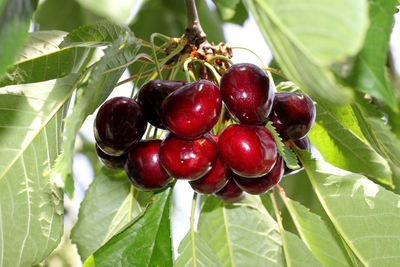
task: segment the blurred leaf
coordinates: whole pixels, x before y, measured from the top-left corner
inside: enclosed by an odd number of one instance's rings
[[[34,21],[39,24],[39,30],[60,30],[70,32],[80,26],[94,23],[102,18],[92,13],[90,10],[84,8],[74,0],[46,0],[41,4],[37,10],[34,15]]]
[[[29,266],[40,263],[58,244],[63,233],[63,193],[47,175],[59,152],[62,139],[63,120],[68,108],[69,99],[75,87],[77,76],[72,74],[64,78],[38,83],[4,87],[0,88],[0,151],[0,205],[0,266]]]
[[[356,58],[350,77],[346,79],[351,85],[355,89],[381,99],[394,110],[397,110],[397,104],[391,87],[385,75],[385,68],[387,60],[387,56],[389,45],[389,41],[394,21],[394,14],[396,11],[397,0],[391,0],[383,1],[377,0],[369,0],[369,7],[370,25],[364,44],[363,48]]]
[[[347,172],[333,167],[320,160],[311,160],[309,153],[299,152],[303,165],[318,197],[336,230],[341,236],[352,251],[364,266],[391,266],[396,265],[400,257],[398,252],[400,248],[400,196],[388,191],[361,175]]]
[[[254,17],[271,49],[275,58],[285,75],[302,89],[310,94],[318,102],[323,101],[335,104],[344,104],[350,102],[352,95],[350,88],[345,88],[338,83],[329,68],[331,64],[345,60],[348,56],[353,56],[361,49],[368,26],[368,6],[366,0],[342,0],[333,2],[328,0],[299,0],[295,1],[267,0],[244,0],[245,4]]]
[[[89,48],[79,48],[73,47],[65,49],[59,49],[58,45],[63,39],[66,34],[65,32],[57,31],[37,31],[29,34],[29,38],[26,43],[24,48],[21,52],[18,60],[0,81],[0,86],[25,83],[39,82],[63,77],[71,73],[75,73],[79,72],[89,52]]]
[[[183,239],[179,245],[178,252],[180,254],[175,263],[174,266],[178,267],[194,265],[195,264],[193,260],[195,257],[196,265],[201,266],[210,266],[217,267],[222,266],[218,258],[213,251],[201,237],[198,233],[195,233],[195,256],[193,254],[193,249],[190,237],[190,233],[188,233]]]
[[[14,62],[19,52],[23,47],[28,35],[28,31],[32,14],[36,7],[38,0],[4,0],[0,4],[0,77],[2,77],[7,70],[8,66]]]
[[[218,12],[220,15],[222,19],[226,21],[231,19],[235,16],[236,10],[237,5],[240,3],[240,0],[213,0],[213,1],[217,8]]]
[[[317,114],[316,123],[308,135],[312,143],[321,153],[326,161],[340,168],[365,175],[373,179],[376,179],[391,186],[392,182],[391,171],[388,162],[367,143],[352,131],[342,124],[353,125],[359,124],[353,112],[349,106],[339,107],[327,107],[321,104],[316,104]]]
[[[270,131],[274,138],[275,142],[277,146],[278,153],[281,155],[285,162],[285,164],[288,168],[293,169],[297,169],[301,167],[298,164],[297,158],[293,151],[284,144],[281,138],[277,132],[276,131],[274,126],[273,126],[271,121],[270,121],[266,124],[266,128]]]
[[[55,166],[52,171],[52,176],[61,175],[65,185],[65,191],[71,197],[73,193],[73,180],[71,171],[72,167],[72,158],[74,150],[75,137],[86,117],[94,111],[109,95],[125,70],[128,63],[133,62],[140,46],[133,35],[127,27],[126,34],[122,36],[118,36],[118,39],[113,42],[111,46],[104,50],[104,56],[97,62],[93,65],[86,83],[77,89],[76,102],[72,114],[67,118],[66,123],[65,139],[63,143],[63,152],[57,159]],[[75,37],[81,30],[86,34],[88,27],[98,28],[98,24],[81,28],[70,34]],[[111,32],[116,29],[112,26],[105,26],[102,30],[108,30]],[[81,39],[84,42],[94,39],[89,36],[89,40]],[[100,35],[100,40],[108,35]],[[68,35],[65,39],[69,40]]]
[[[249,15],[249,14],[242,1],[240,1],[236,8],[236,10],[235,15],[230,19],[226,21],[234,24],[243,25],[246,20],[248,19]]]
[[[123,204],[125,199],[129,197],[130,187],[130,183],[126,176],[118,177],[118,175],[122,171],[114,171],[114,175],[107,175],[101,170],[95,177],[85,194],[85,197],[80,205],[78,220],[72,230],[71,235],[72,242],[76,244],[82,260],[83,261],[101,246],[105,240],[107,232],[111,226],[111,224],[119,209]]]
[[[85,8],[90,11],[102,17],[104,17],[118,24],[128,24],[132,10],[142,1],[136,0],[75,0]]]
[[[92,262],[96,266],[173,266],[173,261],[170,226],[170,211],[171,187],[162,192],[154,195],[153,201],[142,215],[140,215],[129,225],[122,231],[116,235],[93,254]]]
[[[217,199],[213,196],[204,196],[204,202],[201,206],[200,215],[198,225],[198,233],[218,257],[223,266],[284,266],[284,257],[282,249],[282,243],[278,227],[276,223],[265,209],[258,196],[252,196],[248,195],[242,202],[231,204],[227,204]]]
[[[284,195],[280,194],[286,206],[290,213],[292,219],[295,223],[297,229],[302,239],[307,245],[313,253],[324,266],[352,266],[352,264],[348,257],[345,249],[339,236],[331,225],[327,223],[318,216],[299,203],[288,198]]]

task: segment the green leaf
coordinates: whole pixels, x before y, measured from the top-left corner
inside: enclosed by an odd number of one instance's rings
[[[63,233],[63,193],[47,175],[59,152],[62,139],[61,133],[63,125],[62,121],[67,111],[70,97],[75,87],[77,76],[72,74],[64,78],[45,82],[14,86],[0,87],[0,152],[0,223],[0,266],[30,266],[40,263],[58,244]]]
[[[222,266],[218,258],[213,251],[201,237],[198,233],[195,233],[195,255],[196,265],[201,266],[212,266],[217,267]],[[175,263],[174,266],[178,267],[185,266],[194,266],[194,260],[193,249],[190,237],[190,232],[184,238],[179,245],[178,252],[180,254]]]
[[[315,257],[302,241],[295,235],[285,230],[283,234],[285,250],[285,255],[287,266],[306,266],[304,267],[313,266],[323,266]]]
[[[232,19],[235,15],[236,11],[236,8],[240,1],[241,0],[213,0],[213,1],[217,8],[218,12],[223,20],[228,20]]]
[[[333,227],[318,216],[299,203],[288,198],[284,195],[281,196],[290,214],[302,239],[317,258],[324,266],[352,266],[351,262],[348,257],[339,235],[338,235]]]
[[[136,41],[134,35],[128,30],[124,36],[119,36],[117,40],[113,42],[111,46],[104,50],[104,56],[98,62],[94,64],[90,72],[87,82],[80,87],[77,91],[76,102],[72,114],[67,118],[66,123],[65,139],[63,143],[63,152],[57,160],[55,166],[52,171],[52,176],[61,175],[65,185],[65,190],[70,197],[73,193],[72,163],[72,159],[74,152],[75,137],[85,119],[89,114],[93,113],[98,106],[109,96],[117,82],[126,68],[127,64],[134,61],[138,50],[140,46]]]
[[[84,8],[80,5],[74,0],[46,0],[41,4],[37,10],[34,15],[34,21],[39,24],[40,30],[60,30],[70,32],[80,26],[94,23],[102,18],[94,14],[90,11]]]
[[[376,0],[369,0],[369,8],[370,24],[363,47],[356,59],[350,76],[346,79],[352,87],[359,91],[369,94],[382,100],[394,110],[397,110],[397,105],[395,96],[385,74],[385,68],[387,60],[387,56],[389,45],[389,41],[394,21],[394,14],[396,11],[397,0],[391,0],[384,1]]]
[[[71,241],[76,244],[82,260],[83,261],[99,248],[103,243],[112,224],[113,219],[118,212],[118,209],[125,203],[124,199],[129,199],[130,185],[129,181],[125,175],[118,177],[119,172],[115,171],[113,175],[107,175],[101,170],[96,176],[86,192],[85,197],[80,205],[78,220],[71,232]]]
[[[65,32],[57,31],[40,31],[36,32],[30,33],[29,38],[26,43],[24,48],[21,52],[18,60],[0,80],[0,86],[15,84],[39,82],[63,77],[70,73],[77,73],[83,65],[90,50],[87,48],[79,48],[73,47],[59,50],[58,45],[63,39],[66,34]]]
[[[335,104],[344,104],[350,102],[352,95],[350,88],[343,87],[337,82],[334,75],[329,68],[331,64],[342,61],[348,57],[354,55],[361,49],[368,26],[368,6],[366,0],[342,0],[333,2],[328,0],[284,0],[245,0],[244,2],[248,9],[253,15],[271,49],[276,60],[289,80],[293,81],[303,90],[307,92],[318,102],[323,101]]]
[[[116,23],[120,24],[124,24],[128,23],[131,15],[131,12],[135,6],[142,1],[136,0],[75,0],[80,4],[88,10],[102,17],[104,17]]]
[[[317,113],[316,122],[313,128],[308,135],[312,143],[321,153],[326,161],[340,168],[350,171],[362,174],[391,186],[392,182],[391,171],[388,162],[367,143],[363,140],[351,130],[348,128],[353,128],[358,129],[358,122],[353,112],[349,106],[339,107],[327,107],[321,104],[316,105]]]
[[[400,257],[399,253],[400,247],[400,196],[388,191],[359,174],[355,174],[338,169],[334,169],[326,163],[320,160],[311,160],[309,154],[299,151],[301,160],[309,178],[320,201],[338,233],[339,233],[351,250],[361,262],[364,266],[391,266],[396,265]]]
[[[97,266],[172,266],[173,262],[170,225],[170,213],[171,187],[162,192],[154,195],[154,199],[145,212],[119,233],[93,254],[93,263]]]
[[[37,0],[7,0],[0,5],[0,77],[2,77],[7,70],[8,66],[14,62],[19,52],[23,47],[28,35],[28,31],[31,18],[37,4]]]
[[[283,143],[282,139],[276,131],[274,126],[273,126],[271,121],[270,121],[266,124],[266,128],[270,131],[274,138],[276,145],[277,143],[277,148],[278,152],[282,157],[284,160],[287,167],[291,169],[297,169],[301,167],[298,165],[297,158],[293,151]]]
[[[201,207],[198,225],[198,233],[218,257],[223,266],[284,266],[284,257],[282,249],[282,243],[277,224],[266,211],[261,202],[258,196],[252,196],[248,195],[242,202],[231,204],[224,203],[212,196],[204,196],[204,202]]]

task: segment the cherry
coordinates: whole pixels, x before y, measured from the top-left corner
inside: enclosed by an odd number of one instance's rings
[[[141,139],[147,127],[147,123],[144,118],[141,106],[135,101],[127,97],[115,97],[105,102],[100,108],[95,119],[94,128],[95,139],[99,147],[107,154],[117,156],[125,153],[128,149],[130,147]]]
[[[311,129],[315,121],[316,113],[315,106],[311,98],[304,94],[300,93],[278,92],[275,96],[273,107],[270,115],[270,119],[283,141],[292,140],[297,140],[305,136]]]
[[[217,145],[213,138],[208,134],[207,134],[200,138],[195,140],[182,140],[170,134],[162,143],[160,147],[159,153],[161,164],[169,174],[178,179],[183,179],[194,180],[199,178],[208,172],[211,168],[217,157]]]
[[[219,137],[218,146],[221,157],[234,172],[241,176],[248,177],[258,177],[263,175],[270,171],[276,162],[277,156],[277,147],[272,135],[264,126],[254,126],[234,124],[226,128]]]
[[[96,143],[95,148],[96,152],[100,160],[106,167],[114,169],[124,169],[124,166],[126,158],[126,154],[123,154],[119,156],[112,156],[107,154],[103,152],[97,144]]]
[[[134,186],[139,189],[145,191],[153,191],[160,190],[167,186],[172,179],[162,167],[160,161],[158,153],[161,142],[161,140],[153,139],[147,139],[139,142],[134,148],[129,151],[125,165],[125,170],[129,179]]]
[[[138,100],[139,104],[143,107],[144,115],[147,121],[151,124],[159,128],[166,129],[161,120],[160,111],[162,102],[168,95],[187,83],[183,81],[161,80],[152,80],[145,83],[141,88],[138,95]]]
[[[309,152],[311,152],[311,145],[308,137],[306,136],[302,138],[294,141],[293,142],[297,147],[303,150],[305,150]],[[284,175],[288,175],[295,171],[288,168],[285,166],[285,170]],[[291,146],[290,142],[285,142],[285,146],[286,145],[291,149],[293,150],[292,145]],[[296,171],[302,169],[302,165],[301,162],[298,162],[301,168],[296,170]]]
[[[211,194],[216,192],[220,190],[224,187],[227,182],[227,174],[228,168],[226,164],[222,161],[220,157],[218,157],[210,171],[200,178],[194,181],[190,181],[189,183],[194,190],[200,193],[207,194]]]
[[[274,97],[274,92],[269,86],[269,80],[265,72],[256,65],[247,63],[241,63],[232,66],[222,75],[220,87],[222,98],[227,107],[232,115],[238,119],[242,123],[255,125],[264,123],[270,114]]]
[[[279,155],[277,161],[272,170],[263,176],[258,178],[247,178],[243,177],[233,174],[233,178],[239,187],[244,191],[250,194],[262,194],[268,191],[274,186],[278,184],[284,173],[285,167],[284,160]]]
[[[218,87],[209,81],[205,80],[200,80],[186,85],[173,92],[164,99],[161,108],[161,117],[166,128],[176,136],[183,139],[192,140],[199,138],[203,135],[211,130],[218,120],[221,110],[222,102],[220,93]]]
[[[229,179],[227,183],[221,190],[216,193],[215,192],[215,196],[224,201],[230,203],[238,201],[243,198],[243,190],[239,188],[233,179]],[[233,173],[229,171],[228,176],[232,174]]]

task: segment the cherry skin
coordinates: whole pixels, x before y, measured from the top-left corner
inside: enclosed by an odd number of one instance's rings
[[[172,179],[163,168],[160,164],[159,156],[158,154],[160,145],[162,141],[155,139],[147,139],[139,142],[134,148],[129,151],[125,165],[125,170],[130,181],[135,187],[143,191],[157,191],[163,189],[170,183]]]
[[[199,179],[188,182],[194,190],[200,193],[207,194],[211,194],[216,192],[220,190],[224,187],[227,182],[227,174],[228,168],[226,164],[222,161],[220,157],[218,157],[210,171],[203,176]]]
[[[270,114],[274,97],[274,92],[269,86],[269,80],[265,72],[257,66],[249,63],[241,63],[232,66],[222,75],[220,87],[222,98],[231,114],[244,124],[259,125],[264,123]]]
[[[244,191],[250,194],[262,194],[268,191],[274,186],[278,184],[284,173],[285,167],[284,160],[279,155],[277,161],[272,170],[263,176],[258,178],[247,178],[239,176],[234,173],[233,178],[239,187]]]
[[[309,152],[311,152],[311,145],[308,137],[306,136],[302,138],[294,141],[292,142],[300,149],[305,150]],[[300,161],[298,161],[298,163],[300,166],[300,168],[296,170],[292,170],[288,168],[285,165],[285,170],[284,175],[288,175],[292,173],[293,171],[297,171],[301,169],[302,169],[302,165]],[[292,151],[293,149],[291,145],[290,142],[285,142],[285,145],[289,147]]]
[[[248,177],[258,177],[263,175],[270,171],[276,162],[277,156],[277,147],[272,135],[264,126],[254,126],[234,124],[226,128],[219,137],[218,146],[220,154],[231,170],[241,176]]]
[[[304,94],[300,93],[278,92],[275,96],[273,107],[270,115],[270,119],[283,141],[292,140],[297,140],[305,136],[310,131],[314,124],[316,115],[315,106],[311,98]]]
[[[221,111],[222,103],[221,96],[218,87],[209,81],[205,80],[199,80],[186,85],[173,92],[164,99],[161,108],[161,115],[162,121],[168,130],[178,137],[187,140],[193,140],[199,138],[211,130],[218,120]]]
[[[195,140],[182,140],[170,134],[162,143],[160,147],[159,154],[161,163],[164,168],[169,174],[177,179],[195,180],[206,174],[211,168],[217,158],[217,145],[213,138],[208,134],[207,134],[200,138]]]
[[[166,129],[161,120],[161,105],[163,101],[168,95],[187,83],[183,81],[161,80],[152,80],[145,83],[141,88],[138,94],[138,103],[142,106],[146,120],[151,124],[162,129]]]
[[[115,97],[105,102],[100,108],[95,119],[94,128],[95,139],[100,148],[106,153],[110,155],[118,156],[124,153],[133,145],[141,139],[147,127],[147,123],[144,118],[141,106],[135,101],[127,97]]]
[[[112,156],[107,154],[103,152],[97,144],[96,143],[95,148],[96,152],[98,157],[103,164],[107,167],[113,169],[124,169],[125,162],[127,154],[123,154],[119,156]]]
[[[236,202],[242,199],[244,195],[243,194],[243,190],[239,188],[233,179],[228,179],[227,183],[221,190],[214,194],[216,197],[226,202],[231,203]],[[228,176],[229,176],[233,173],[229,171]]]

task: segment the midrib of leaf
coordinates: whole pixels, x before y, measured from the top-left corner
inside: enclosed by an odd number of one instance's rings
[[[52,118],[56,115],[59,110],[68,100],[72,94],[74,90],[80,81],[80,76],[75,83],[73,85],[70,90],[62,100],[53,110],[44,121],[40,127],[30,139],[29,142],[24,142],[26,143],[12,160],[6,168],[0,175],[0,179],[2,179],[12,167],[15,163],[23,154],[26,150],[32,143],[35,139],[46,126]]]
[[[368,266],[368,265],[364,260],[359,253],[359,252],[350,241],[345,234],[343,230],[340,226],[336,220],[336,219],[332,214],[326,204],[320,192],[319,191],[315,181],[315,177],[313,176],[313,172],[302,162],[305,170],[314,189],[320,202],[331,221],[332,223],[340,234],[340,235],[346,243],[347,246],[350,247],[353,252],[357,258],[364,266]],[[302,158],[300,156],[300,160],[302,161]]]
[[[227,204],[223,203],[222,209],[224,221],[224,225],[227,238],[227,244],[230,258],[231,266],[234,267],[235,265],[233,258],[233,253],[231,245],[230,235],[229,231],[228,222],[226,211],[226,205]]]

